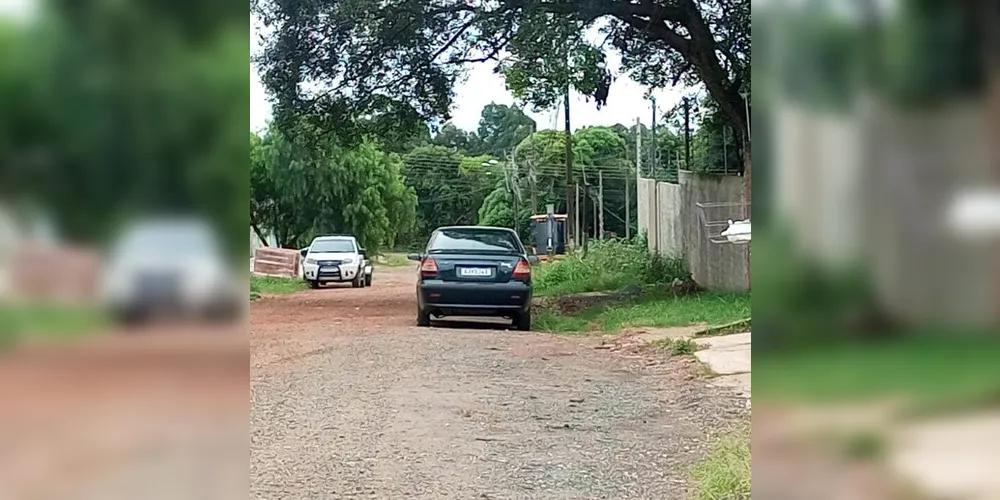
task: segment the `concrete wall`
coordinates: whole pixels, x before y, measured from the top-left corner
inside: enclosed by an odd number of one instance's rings
[[[683,171],[678,174],[683,217],[678,217],[683,226],[683,245],[687,262],[695,281],[707,289],[740,291],[749,289],[747,270],[749,245],[736,245],[712,242],[711,238],[716,237],[724,230],[725,226],[707,227],[706,222],[744,219],[743,206],[736,205],[706,209],[704,218],[697,203],[741,202],[743,198],[744,183],[742,177],[698,174]]]
[[[799,247],[829,266],[856,263],[868,264],[882,305],[897,316],[919,322],[983,323],[996,318],[998,298],[996,246],[973,246],[955,239],[943,222],[954,193],[964,188],[996,185],[995,169],[989,161],[996,128],[990,124],[989,109],[981,102],[953,103],[917,113],[892,110],[871,99],[862,99],[854,111],[840,115],[827,115],[785,104],[775,110],[777,146],[775,174],[778,218],[792,229]]]
[[[655,251],[664,256],[682,256],[684,252],[684,225],[682,193],[682,185],[660,182],[655,185],[657,204],[656,209],[656,226]]]
[[[714,243],[709,239],[719,234],[725,227],[706,227],[706,222],[744,219],[743,206],[715,207],[704,217],[697,203],[742,202],[743,182],[742,177],[695,174],[691,172],[680,172],[678,184],[642,179],[638,181],[637,193],[639,230],[646,233],[650,249],[664,256],[674,257],[683,256],[696,282],[709,289],[722,290],[748,290],[747,259],[748,246],[736,246],[726,243]]]

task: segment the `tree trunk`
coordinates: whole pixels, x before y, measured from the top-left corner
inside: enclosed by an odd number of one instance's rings
[[[269,247],[269,245],[261,230],[260,229],[258,224],[251,218],[251,228],[261,242],[264,247]]]

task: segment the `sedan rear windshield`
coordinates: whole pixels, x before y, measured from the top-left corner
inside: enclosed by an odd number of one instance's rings
[[[355,251],[355,249],[353,241],[346,239],[338,239],[336,240],[323,240],[315,241],[310,247],[310,253],[351,253]]]
[[[463,228],[459,229],[446,229],[436,232],[429,243],[428,253],[453,252],[517,253],[523,253],[523,248],[513,232],[508,231],[470,228]]]

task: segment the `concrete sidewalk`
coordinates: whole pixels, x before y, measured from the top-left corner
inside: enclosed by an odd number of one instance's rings
[[[717,385],[731,387],[739,391],[742,396],[751,398],[751,332],[746,333],[702,338],[696,338],[695,341],[706,347],[696,352],[695,356],[719,376],[713,379],[713,383]]]

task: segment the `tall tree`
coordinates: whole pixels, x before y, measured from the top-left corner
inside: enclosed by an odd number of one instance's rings
[[[478,136],[483,144],[483,152],[497,158],[502,158],[510,154],[519,143],[537,130],[536,122],[519,109],[508,105],[491,103],[483,107],[478,127]]]
[[[432,144],[452,148],[465,154],[476,155],[481,153],[483,148],[479,137],[473,132],[466,131],[459,128],[451,122],[446,122],[438,132],[429,142]]]
[[[283,2],[262,0],[255,9],[265,23],[276,29],[261,61],[267,85],[276,97],[278,115],[304,107],[335,113],[366,113],[377,96],[393,94],[425,117],[448,117],[453,87],[465,63],[494,61],[514,88],[530,89],[537,103],[544,103],[569,83],[601,104],[607,100],[611,77],[603,65],[608,49],[620,52],[623,70],[642,84],[660,87],[678,83],[702,83],[742,141],[746,138],[748,118],[741,92],[750,90],[750,2],[746,0],[500,0],[484,3],[461,0],[407,0],[373,5],[365,0],[306,0]],[[582,34],[596,25],[612,43],[589,47]],[[550,51],[553,40],[572,40],[564,46],[571,50]],[[303,93],[303,80],[323,90]]]
[[[418,234],[426,236],[435,228],[446,225],[475,224],[480,206],[486,197],[503,179],[502,172],[487,166],[489,157],[464,157],[461,152],[443,146],[429,145],[416,148],[403,158],[406,183],[414,188],[418,198]]]
[[[251,135],[250,216],[254,228],[260,232],[267,231],[275,235],[281,247],[302,247],[313,237],[321,234],[346,233],[355,235],[363,245],[374,251],[393,246],[412,232],[416,217],[416,192],[403,184],[401,159],[396,155],[384,153],[369,141],[352,148],[342,147],[320,128],[304,121],[293,129],[283,131],[274,125],[262,139]]]

